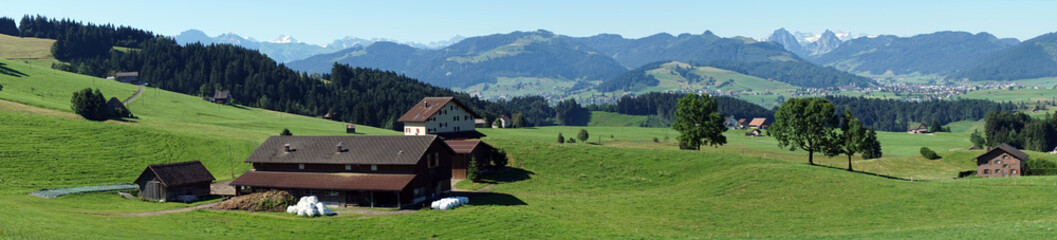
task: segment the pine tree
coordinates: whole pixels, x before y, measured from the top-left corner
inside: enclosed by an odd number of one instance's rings
[[[565,139],[561,133],[558,134],[558,138],[557,142],[560,144],[561,144],[565,143]]]
[[[878,140],[874,128],[870,128],[867,132],[866,136],[863,143],[862,156],[865,159],[872,159],[881,158],[883,154],[881,149],[881,145]]]
[[[476,158],[477,157],[471,156],[466,169],[466,175],[467,179],[474,182],[478,182],[480,180],[479,177],[479,171],[478,162]]]

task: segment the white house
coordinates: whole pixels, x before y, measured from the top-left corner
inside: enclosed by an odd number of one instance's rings
[[[460,138],[473,138],[480,137],[480,133],[476,132],[475,119],[482,118],[467,107],[452,97],[427,97],[420,101],[401,117],[397,121],[404,123],[404,134],[413,136],[430,134],[442,136],[447,139]]]

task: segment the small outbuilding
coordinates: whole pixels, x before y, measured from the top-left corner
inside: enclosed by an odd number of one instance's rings
[[[756,137],[763,136],[763,135],[762,131],[758,128],[755,128],[750,131],[746,132],[745,135],[746,136]]]
[[[114,74],[114,79],[117,81],[127,83],[134,83],[139,81],[138,76],[138,72],[118,72]]]
[[[346,133],[347,133],[351,134],[356,133],[356,126],[353,124],[347,124],[346,127]]]
[[[923,123],[918,126],[919,127],[908,129],[908,131],[907,132],[911,134],[925,134],[929,133],[928,128],[928,126],[924,123]]]
[[[452,179],[466,179],[470,162],[476,162],[478,171],[483,170],[491,166],[492,158],[492,154],[495,150],[495,148],[479,140],[467,140],[447,140],[443,141],[456,153],[452,157]]]
[[[112,97],[107,103],[107,109],[111,116],[126,117],[131,117],[131,114],[124,104],[119,100],[115,97]]]
[[[213,97],[207,97],[203,99],[218,104],[230,104],[230,91],[228,90],[216,90]]]
[[[139,185],[140,196],[145,199],[157,201],[172,201],[194,199],[200,199],[210,196],[210,185],[215,179],[211,173],[205,168],[200,161],[189,161],[184,162],[150,165],[141,173],[134,183]]]
[[[978,167],[977,171],[977,175],[983,177],[1011,177],[1022,176],[1027,169],[1027,163],[1029,155],[1007,144],[1004,143],[980,155],[976,158]]]

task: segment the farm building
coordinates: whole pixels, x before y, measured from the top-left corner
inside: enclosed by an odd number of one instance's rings
[[[487,122],[484,118],[476,118],[475,120],[474,118],[475,127],[478,128],[484,128],[488,127]]]
[[[203,98],[204,100],[219,104],[230,104],[230,91],[228,90],[216,90],[213,97],[207,97]]]
[[[1027,154],[1009,145],[1004,143],[994,148],[977,157],[977,175],[983,177],[1010,177],[1021,176],[1026,169],[1026,163],[1028,159]]]
[[[724,126],[728,128],[729,129],[740,129],[744,128],[744,125],[740,122],[733,117],[735,116],[728,116],[724,121]]]
[[[751,128],[765,128],[766,118],[753,118],[747,126]]]
[[[174,201],[183,196],[193,196],[193,198],[200,199],[210,195],[210,185],[215,179],[211,173],[198,161],[190,161],[176,163],[149,165],[133,183],[139,185],[140,194],[144,199],[155,200]]]
[[[437,135],[447,139],[479,138],[485,135],[476,131],[475,126],[474,119],[481,118],[480,116],[452,97],[427,97],[420,101],[407,112],[398,119],[398,121],[404,123],[404,134],[410,136],[415,136],[431,134]]]
[[[274,136],[269,138],[243,162],[252,164],[254,169],[247,172],[230,183],[239,195],[276,189],[288,191],[297,197],[315,195],[323,203],[351,206],[390,207],[399,208],[413,206],[436,199],[441,195],[450,192],[451,160],[454,151],[436,135],[420,136]]]
[[[763,135],[762,131],[758,128],[754,129],[752,129],[752,130],[745,133],[745,136],[749,136],[756,137],[763,136]]]
[[[112,116],[127,117],[131,117],[131,114],[123,103],[115,97],[112,97],[107,103],[107,109],[110,115]]]
[[[924,122],[917,127],[909,129],[908,130],[907,132],[911,134],[924,134],[929,133],[928,128],[928,127]]]
[[[114,78],[117,81],[127,83],[134,83],[139,81],[138,76],[138,72],[119,72],[115,73]]]
[[[479,140],[446,140],[445,143],[456,153],[452,158],[452,179],[466,179],[468,166],[471,159],[476,160],[479,170],[482,170],[491,165],[492,160],[491,155],[495,149],[491,146]]]
[[[497,118],[495,122],[493,122],[492,128],[510,128],[512,124],[512,122],[511,118],[505,115],[502,115]]]
[[[353,124],[347,124],[346,127],[346,133],[353,134],[351,133],[356,133],[356,126]]]

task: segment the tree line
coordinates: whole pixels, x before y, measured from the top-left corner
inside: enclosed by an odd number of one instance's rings
[[[674,114],[678,101],[686,95],[675,93],[648,93],[637,96],[625,96],[620,98],[615,105],[603,105],[589,106],[593,110],[613,112],[630,115],[654,115],[666,122],[673,122],[675,118]],[[716,96],[711,98],[717,103],[717,111],[724,116],[734,116],[738,118],[767,118],[771,121],[772,111],[755,104],[735,98],[727,96]]]
[[[970,139],[978,146],[984,145],[993,147],[1005,143],[1014,147],[1036,151],[1045,152],[1054,150],[1057,145],[1057,117],[1048,113],[1042,118],[1033,118],[1024,113],[1018,112],[999,111],[990,113],[986,117],[983,135],[981,137],[979,132],[974,132]]]
[[[906,131],[911,124],[916,122],[925,123],[936,123],[944,125],[953,122],[967,120],[982,120],[989,112],[1011,111],[1018,108],[1014,103],[1001,103],[984,100],[969,99],[912,101],[841,96],[829,96],[828,100],[839,109],[849,109],[865,125],[883,131]]]

